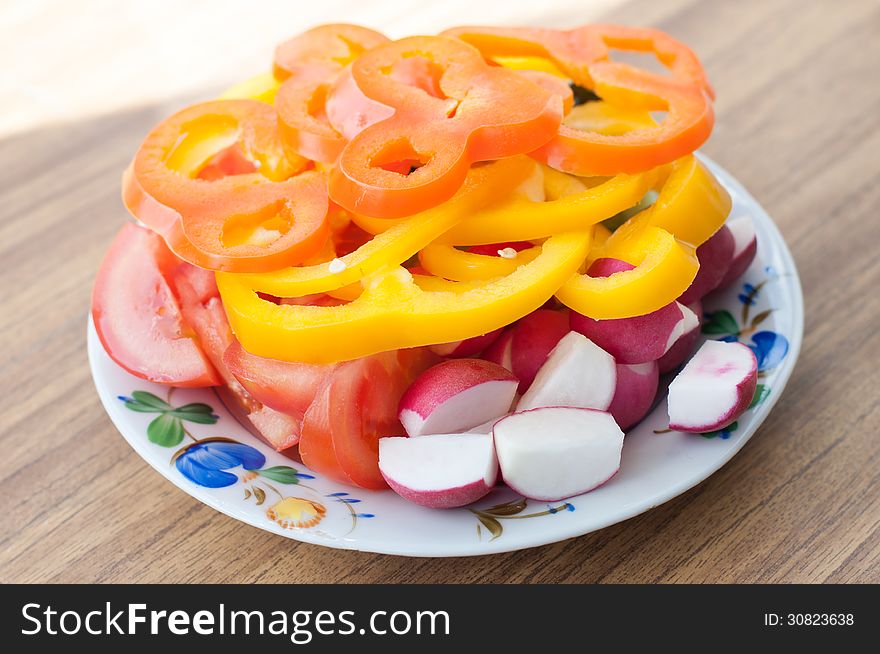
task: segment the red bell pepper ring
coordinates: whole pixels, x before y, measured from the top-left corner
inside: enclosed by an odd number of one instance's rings
[[[368,98],[395,110],[392,116],[366,127],[345,146],[330,177],[330,198],[349,211],[382,218],[397,218],[417,213],[449,199],[461,185],[471,164],[530,152],[552,138],[561,123],[563,108],[559,95],[551,93],[515,71],[487,64],[477,50],[459,40],[441,37],[411,37],[369,50],[352,64],[351,74],[358,88]],[[407,69],[396,76],[402,65]]]
[[[275,50],[274,75],[278,80],[286,80],[277,91],[275,102],[282,138],[291,151],[313,160],[328,163],[334,162],[347,141],[327,120],[325,105],[328,89],[346,66],[365,51],[390,41],[384,35],[369,29],[353,25],[331,24],[312,29],[282,44]]]
[[[622,134],[608,135],[562,125],[557,136],[541,146],[531,155],[556,169],[576,175],[609,175],[641,172],[672,161],[693,151],[709,137],[714,121],[712,102],[714,94],[696,54],[682,43],[655,29],[596,24],[569,31],[523,28],[460,27],[444,32],[478,47],[486,57],[526,55],[548,58],[577,84],[593,90],[609,103],[652,111],[666,111],[668,116],[655,128],[640,129]],[[661,75],[609,59],[609,48],[652,53],[670,70],[670,76]]]
[[[285,154],[278,135],[274,109],[269,104],[251,100],[226,100],[198,104],[181,111],[161,123],[148,135],[123,178],[123,201],[132,214],[163,237],[169,246],[180,258],[203,268],[233,272],[265,272],[296,264],[316,253],[329,236],[328,201],[325,176],[313,171],[300,172],[305,160],[292,161]],[[239,144],[243,153],[260,171],[209,179],[198,178],[200,166],[216,152],[231,142]]]

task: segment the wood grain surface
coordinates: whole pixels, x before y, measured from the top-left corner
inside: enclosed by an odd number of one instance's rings
[[[0,582],[755,582],[880,582],[880,294],[880,242],[880,4],[873,0],[635,1],[610,8],[604,19],[662,28],[691,45],[700,55],[718,92],[716,132],[704,150],[743,182],[777,221],[797,260],[805,292],[807,318],[804,346],[793,377],[767,423],[730,463],[704,483],[653,511],[584,537],[512,554],[452,559],[410,559],[326,549],[279,538],[228,518],[173,487],[139,458],[114,429],[98,401],[86,362],[85,328],[90,288],[100,257],[125,217],[119,198],[119,174],[148,128],[174,108],[214,89],[75,121],[42,124],[0,140],[0,339],[0,535]],[[525,18],[549,26],[574,25],[595,17],[582,2],[545,3],[545,14]],[[443,10],[433,6],[432,14],[411,13],[411,23],[428,31]],[[441,16],[446,24],[470,19],[453,14]],[[510,11],[496,22],[517,22]]]

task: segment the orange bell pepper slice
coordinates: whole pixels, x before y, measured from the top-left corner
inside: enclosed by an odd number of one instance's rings
[[[325,176],[313,171],[300,172],[306,160],[286,156],[278,135],[274,110],[270,105],[254,100],[223,100],[203,103],[184,109],[161,123],[148,135],[123,178],[123,201],[132,214],[163,237],[169,246],[180,258],[204,268],[237,272],[256,272],[276,269],[302,261],[320,250],[330,233],[327,222],[328,203]],[[257,172],[198,179],[199,169],[216,154],[236,144]]]
[[[291,151],[312,160],[327,163],[334,162],[347,141],[327,120],[325,104],[328,90],[343,69],[365,51],[390,41],[384,35],[364,27],[342,24],[329,24],[312,29],[282,44],[276,49],[274,63],[274,76],[283,82],[274,96],[282,137]]]
[[[517,72],[487,64],[477,50],[455,39],[439,37],[411,37],[364,52],[352,65],[351,74],[358,88],[368,98],[395,110],[392,116],[368,126],[345,146],[330,176],[329,189],[331,198],[349,211],[384,218],[398,218],[420,212],[449,199],[461,185],[472,163],[529,153],[554,136],[562,120],[562,99]],[[410,68],[406,82],[394,77],[394,73],[401,64]]]
[[[659,30],[595,24],[568,31],[527,28],[458,27],[443,33],[474,45],[487,57],[534,56],[547,58],[577,84],[592,90],[609,103],[634,109],[668,112],[659,126],[612,135],[561,125],[556,137],[536,149],[532,156],[559,170],[579,175],[609,175],[644,171],[672,161],[695,150],[709,137],[714,121],[712,99],[714,95],[698,58],[688,47]],[[652,53],[670,70],[670,75],[664,76],[609,59],[609,48]]]

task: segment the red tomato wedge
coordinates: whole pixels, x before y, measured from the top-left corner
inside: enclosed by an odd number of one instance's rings
[[[380,437],[404,434],[397,418],[397,409],[400,398],[405,390],[417,375],[440,360],[425,347],[383,353],[337,365],[333,373],[325,382],[305,416],[300,444],[300,452],[303,462],[314,470],[341,481],[368,488],[381,489],[387,486],[378,468],[378,442]]]
[[[237,340],[233,340],[223,356],[224,364],[235,377],[254,398],[271,408],[294,416],[301,420],[324,382],[332,373],[336,366],[279,361],[261,357],[248,353]]]
[[[167,247],[159,235],[129,222],[117,234],[99,269],[92,295],[92,314],[97,333],[105,349],[114,361],[134,375],[153,382],[185,387],[220,385],[222,380],[203,352],[193,332],[182,317],[181,309],[168,281],[179,261]]]
[[[206,353],[228,388],[227,397],[231,395],[237,405],[238,413],[242,413],[252,424],[261,438],[278,451],[291,448],[298,442],[301,428],[301,418],[283,413],[264,405],[250,394],[237,380],[224,362],[224,353],[235,341],[213,279],[213,273],[182,263],[174,277],[175,288],[181,300],[181,312],[187,323],[191,325]]]

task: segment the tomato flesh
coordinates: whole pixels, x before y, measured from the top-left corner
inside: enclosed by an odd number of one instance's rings
[[[117,234],[99,269],[92,295],[92,314],[97,333],[104,348],[113,360],[134,375],[153,382],[184,387],[197,387],[217,385],[222,381],[182,316],[180,307],[168,281],[179,262],[158,234],[128,222]]]

